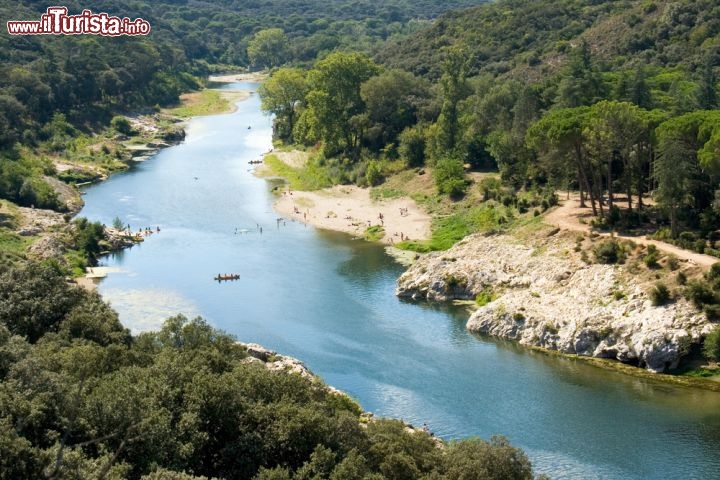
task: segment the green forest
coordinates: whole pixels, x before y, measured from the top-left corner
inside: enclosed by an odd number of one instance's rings
[[[58,171],[56,161],[77,158],[107,172],[122,169],[125,158],[113,140],[131,132],[125,116],[178,104],[180,93],[205,88],[209,73],[268,70],[271,75],[260,88],[263,110],[273,114],[276,147],[308,150],[311,162],[296,175],[308,189],[348,183],[375,187],[378,197],[408,194],[383,183],[403,173],[431,174],[437,193],[415,198],[436,217],[430,242],[404,242],[398,246],[416,251],[445,250],[469,233],[498,230],[540,214],[557,203],[557,191],[576,190],[593,213],[595,228],[646,233],[688,249],[720,257],[720,99],[720,7],[713,1],[628,0],[444,1],[255,0],[124,2],[99,0],[92,11],[148,20],[153,28],[148,37],[0,36],[0,353],[0,480],[27,478],[187,479],[232,478],[281,479],[493,479],[534,478],[528,457],[501,437],[442,443],[395,420],[369,420],[353,400],[330,391],[318,380],[267,371],[230,337],[199,318],[170,317],[161,331],[131,336],[101,297],[73,286],[67,281],[80,267],[92,264],[106,247],[101,225],[66,216],[65,240],[75,260],[36,260],[28,252],[29,241],[15,234],[19,206],[69,211],[52,182],[95,180]],[[703,281],[689,281],[687,296],[710,317],[720,311],[720,275],[715,267]],[[38,20],[47,3],[0,0],[0,13],[7,20]],[[708,357],[720,359],[720,329],[705,346]],[[89,7],[75,0],[64,4],[72,14]],[[474,183],[471,173],[499,173]],[[100,148],[87,148],[103,138]]]

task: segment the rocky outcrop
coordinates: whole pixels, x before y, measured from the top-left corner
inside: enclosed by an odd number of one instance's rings
[[[512,237],[475,235],[467,238],[447,252],[430,254],[419,260],[398,279],[397,296],[440,301],[456,299],[474,299],[479,295],[490,303],[477,307],[468,320],[467,328],[473,332],[516,341],[527,346],[536,346],[571,354],[615,359],[659,372],[675,367],[693,343],[697,343],[713,328],[703,315],[682,298],[667,306],[653,306],[644,288],[634,283],[619,266],[586,264],[571,254],[572,241],[560,238],[545,240],[534,247],[519,244]]]
[[[246,343],[238,342],[238,344],[245,348],[248,354],[248,362],[258,362],[264,364],[267,369],[274,371],[285,371],[298,374],[303,377],[312,378],[316,376],[299,360],[292,357],[281,355],[258,344],[252,343]]]

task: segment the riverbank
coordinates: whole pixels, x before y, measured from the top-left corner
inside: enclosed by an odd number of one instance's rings
[[[508,235],[472,235],[447,251],[428,254],[420,259],[398,279],[397,295],[408,299],[429,301],[476,300],[476,306],[465,327],[472,332],[517,342],[522,345],[582,356],[616,360],[622,363],[642,367],[652,372],[662,372],[677,368],[682,358],[712,330],[713,324],[679,293],[680,286],[667,282],[673,300],[663,305],[654,305],[650,293],[656,281],[657,271],[641,265],[639,261],[645,254],[644,247],[636,246],[623,266],[589,263],[583,254],[597,239],[582,237],[585,246],[575,248],[579,239],[573,232],[562,233],[549,226],[522,239]],[[676,269],[688,276],[697,275],[697,267],[686,261]],[[665,257],[658,268],[670,270]]]
[[[114,159],[112,163],[92,161],[92,156],[87,158],[83,150],[78,150],[71,156],[51,157],[54,167],[64,182],[47,176],[45,181],[55,190],[58,197],[67,207],[67,214],[48,210],[8,206],[3,227],[11,237],[6,243],[20,258],[27,257],[41,260],[51,258],[63,259],[71,249],[72,225],[69,220],[81,210],[83,203],[79,186],[106,181],[112,173],[125,171],[133,163],[146,161],[164,149],[181,143],[185,137],[185,123],[191,116],[230,113],[236,109],[236,103],[250,98],[253,92],[246,90],[209,90],[187,93],[181,96],[182,106],[151,114],[136,114],[125,116],[126,134],[117,133],[110,129],[86,146],[89,156],[93,152],[111,155]],[[137,235],[127,235],[106,227],[103,244],[107,251],[126,248],[138,242]],[[98,267],[88,269],[85,274],[75,278],[76,283],[87,289],[95,289],[97,282],[105,275],[98,275]],[[76,256],[76,252],[69,253]]]
[[[339,185],[314,191],[304,191],[291,189],[290,183],[276,189],[277,197],[273,205],[274,210],[281,216],[322,229],[346,233],[356,238],[362,238],[391,246],[404,241],[423,241],[430,238],[432,218],[409,195],[387,199],[373,199],[369,188],[362,188],[352,185]],[[308,153],[295,150],[275,152],[271,153],[277,160],[291,169],[299,170],[303,168],[308,160]],[[268,178],[278,176],[278,172],[266,164],[262,164],[255,171],[257,176]]]

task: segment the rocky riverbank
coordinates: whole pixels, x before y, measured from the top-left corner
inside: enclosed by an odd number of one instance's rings
[[[628,273],[628,266],[586,263],[573,246],[573,238],[554,229],[539,232],[531,239],[524,239],[521,245],[516,238],[505,235],[490,236],[474,235],[466,238],[448,251],[426,255],[406,271],[398,280],[397,295],[418,300],[445,301],[456,299],[478,300],[467,323],[468,330],[481,334],[516,341],[523,345],[539,347],[576,355],[615,359],[659,373],[676,367],[683,356],[712,329],[712,324],[686,300],[678,295],[673,303],[654,307],[648,293],[659,273],[651,277]],[[686,261],[681,268],[690,270],[694,267]]]

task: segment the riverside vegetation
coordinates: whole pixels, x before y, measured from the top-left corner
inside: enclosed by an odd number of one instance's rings
[[[502,439],[462,441],[439,447],[433,439],[393,421],[363,422],[357,404],[304,377],[273,373],[247,359],[246,349],[198,319],[172,318],[160,332],[130,336],[98,296],[67,285],[65,277],[93,260],[103,249],[101,226],[58,216],[49,228],[58,242],[19,233],[34,209],[70,210],[61,182],[89,182],[127,167],[127,135],[142,130],[128,113],[175,105],[181,92],[204,86],[203,77],[235,65],[274,69],[261,91],[264,109],[275,114],[276,141],[310,151],[310,164],[294,173],[315,187],[345,182],[373,186],[377,195],[410,195],[436,217],[430,242],[407,242],[401,247],[422,251],[446,250],[472,233],[537,228],[545,211],[557,203],[556,188],[577,189],[593,210],[596,227],[644,231],[705,253],[717,254],[718,118],[717,114],[718,6],[709,1],[500,1],[436,17],[449,8],[466,7],[483,2],[387,1],[378,9],[374,2],[239,2],[230,0],[193,6],[162,1],[121,6],[100,0],[92,8],[114,15],[148,19],[153,29],[150,37],[1,37],[3,61],[0,85],[0,240],[3,265],[0,277],[0,478],[368,478],[468,478],[532,478],[532,471],[525,455]],[[669,282],[670,259],[628,248],[660,276],[650,295],[657,305],[684,296],[704,313],[704,325],[715,326],[718,298],[717,273],[683,269]],[[577,255],[623,262],[626,247],[582,240]],[[38,19],[46,5],[1,1],[4,18]],[[710,358],[718,359],[718,329],[706,329],[692,337]],[[485,308],[496,307],[499,293],[485,284],[476,293]],[[72,253],[34,264],[51,243]],[[544,334],[550,340],[562,327],[548,324]],[[45,243],[41,251],[28,249],[35,239]],[[164,120],[172,138],[178,138],[169,120]],[[67,8],[80,12],[83,6],[70,1]],[[505,317],[520,323],[522,311]],[[642,200],[652,191],[656,204]]]
[[[352,183],[410,196],[435,216],[431,241],[404,241],[397,246],[423,252],[445,250],[471,233],[511,232],[540,220],[544,212],[557,204],[557,189],[579,191],[580,205],[592,213],[591,225],[597,230],[647,236],[716,257],[720,208],[717,199],[720,123],[717,84],[720,47],[717,42],[717,6],[709,2],[582,2],[569,0],[560,2],[501,1],[446,15],[430,28],[397,42],[390,41],[373,57],[358,53],[336,52],[318,60],[311,69],[279,68],[261,88],[264,109],[275,114],[276,140],[310,150],[307,166],[293,172],[295,178],[313,178],[306,185]],[[704,350],[711,363],[718,360],[714,353],[717,296],[711,274],[683,272],[690,280],[671,291],[660,270],[655,282],[640,296],[657,305],[685,297],[704,317],[702,330],[690,335],[696,348],[708,337]],[[585,258],[597,258],[600,263],[624,263],[617,242],[591,246],[581,241]],[[657,251],[645,253],[650,268],[656,268]],[[699,349],[679,348],[681,358]]]

